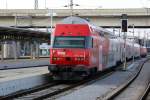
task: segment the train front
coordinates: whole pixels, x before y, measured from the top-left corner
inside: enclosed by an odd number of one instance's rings
[[[90,57],[89,51],[91,46],[92,40],[90,36],[90,32],[88,24],[57,24],[55,28],[55,30],[52,37],[52,47],[50,50],[51,54],[50,55],[50,60],[51,66],[49,66],[49,70],[51,74],[52,73],[54,78],[57,79],[67,79],[78,78],[87,74],[90,63]]]

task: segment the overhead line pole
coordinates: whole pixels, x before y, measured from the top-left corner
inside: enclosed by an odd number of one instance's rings
[[[38,9],[38,0],[35,0],[34,7],[34,9]]]
[[[73,0],[70,0],[70,4],[71,16],[73,16]]]
[[[134,49],[134,44],[135,40],[134,35],[134,24],[132,24],[133,32],[133,47]],[[133,55],[133,63],[135,58],[135,56],[134,58],[135,52]]]

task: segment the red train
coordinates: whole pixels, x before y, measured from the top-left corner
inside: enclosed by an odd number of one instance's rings
[[[49,66],[49,71],[52,73],[55,78],[64,79],[67,77],[67,79],[72,79],[72,77],[77,77],[86,76],[90,74],[96,73],[98,71],[102,71],[111,67],[115,66],[118,62],[123,62],[124,54],[124,41],[122,38],[115,36],[110,32],[102,28],[92,25],[87,21],[81,18],[77,17],[68,17],[61,22],[61,24],[57,24],[55,28],[54,32],[51,37],[52,48],[50,50],[50,60],[51,66]],[[145,48],[136,43],[134,43],[134,47],[132,41],[127,40],[126,45],[126,59],[131,59],[133,56],[138,57],[141,55],[146,57],[147,52]]]

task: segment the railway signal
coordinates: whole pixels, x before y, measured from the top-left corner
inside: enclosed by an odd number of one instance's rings
[[[122,25],[121,26],[122,32],[127,32],[128,28],[128,23],[127,25],[128,19],[127,18],[127,14],[122,14],[121,19],[121,23]]]
[[[121,28],[123,33],[124,31],[124,63],[123,70],[126,70],[127,68],[127,64],[126,61],[127,63],[126,58],[126,40],[127,32],[126,34],[128,26],[127,21],[127,14],[122,14],[121,19]]]

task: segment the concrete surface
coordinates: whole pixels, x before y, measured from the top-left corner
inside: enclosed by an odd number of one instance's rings
[[[0,96],[2,96],[18,91],[31,88],[36,86],[41,85],[48,82],[48,79],[50,79],[50,76],[48,76],[48,69],[45,65],[45,67],[30,68],[18,69],[4,70],[0,70]]]
[[[132,64],[131,66],[133,67],[131,67],[126,71],[118,71],[107,77],[101,80],[99,80],[95,82],[92,84],[86,86],[80,89],[76,90],[73,92],[69,94],[62,96],[61,97],[56,99],[57,100],[95,100],[100,97],[104,95],[105,95],[113,90],[119,86],[131,77],[136,73],[138,69],[137,66],[139,63],[140,62],[136,62],[135,64],[134,62],[134,68]]]
[[[12,60],[8,60],[0,61],[0,69],[6,69],[17,68],[21,68],[28,67],[37,66],[42,65],[40,66],[44,65],[42,66],[47,65],[51,64],[49,62],[49,58],[43,58],[39,59],[22,59]]]
[[[146,62],[148,63],[145,63],[139,75],[133,83],[124,91],[122,92],[124,93],[120,93],[122,94],[118,96],[115,100],[139,100],[139,99],[142,94],[142,92],[143,94],[149,82],[150,76],[150,61]]]

